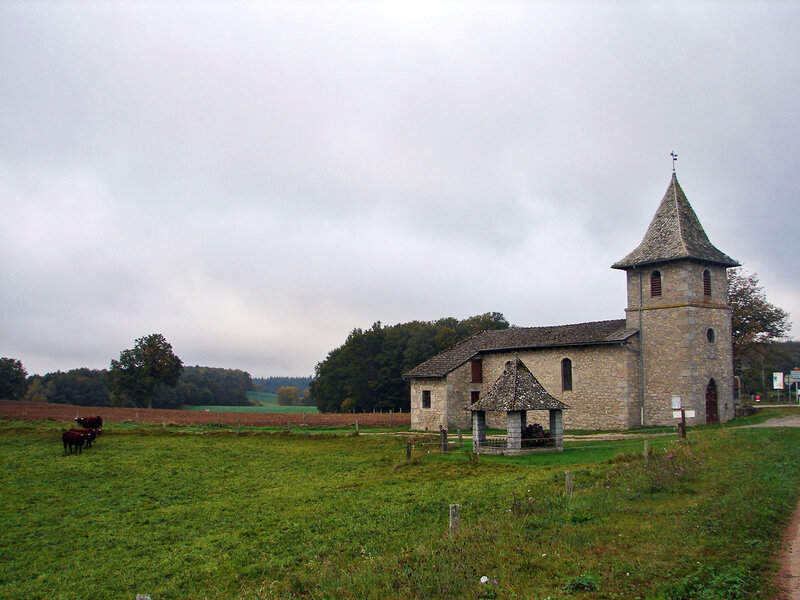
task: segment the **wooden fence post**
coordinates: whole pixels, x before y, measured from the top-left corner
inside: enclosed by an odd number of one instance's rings
[[[410,460],[411,459],[412,451],[412,445],[411,441],[407,441],[406,456],[406,460]]]
[[[643,451],[644,457],[644,464],[646,465],[648,464],[649,450],[648,440],[644,440],[644,447]]]
[[[447,453],[448,449],[447,430],[443,428],[440,429],[441,441],[441,452],[443,453]]]
[[[359,425],[357,417],[355,420],[355,433],[358,434],[359,432]]]
[[[451,536],[457,533],[459,529],[460,522],[459,505],[457,504],[451,504],[449,508],[449,532]]]
[[[291,433],[290,420],[287,419],[287,433]]]
[[[462,431],[459,429],[456,431],[458,432],[458,436],[459,448],[463,447]]]
[[[166,428],[165,422],[165,418],[166,417],[162,416],[162,430],[165,430]]]
[[[573,475],[572,471],[565,471],[565,489],[566,495],[571,496],[573,491]]]
[[[393,426],[392,425],[392,410],[389,410],[389,427]]]

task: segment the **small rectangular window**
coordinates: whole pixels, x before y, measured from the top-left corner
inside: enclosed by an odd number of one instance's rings
[[[472,360],[471,365],[471,383],[483,383],[482,370],[482,359],[478,358]]]
[[[480,392],[478,391],[472,391],[471,394],[471,402],[472,404],[476,403],[479,399],[479,396]]]
[[[422,409],[431,409],[431,394],[430,390],[422,390]]]

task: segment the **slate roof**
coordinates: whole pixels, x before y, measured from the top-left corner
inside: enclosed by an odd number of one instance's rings
[[[506,329],[482,331],[458,343],[414,368],[403,378],[442,377],[480,352],[586,345],[613,344],[622,343],[638,331],[634,329],[627,329],[625,320],[621,319],[548,327],[513,327]]]
[[[503,372],[497,380],[490,388],[484,397],[467,408],[472,411],[519,411],[534,410],[569,409],[567,405],[562,403],[548,393],[523,362],[518,357],[513,360],[507,361]]]
[[[613,264],[612,268],[627,269],[637,266],[661,262],[685,259],[694,259],[730,267],[739,266],[738,262],[716,248],[709,240],[697,217],[673,173],[670,184],[642,241],[638,247],[621,260]]]

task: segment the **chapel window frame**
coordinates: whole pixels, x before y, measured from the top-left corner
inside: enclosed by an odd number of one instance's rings
[[[572,362],[570,358],[566,357],[561,360],[561,377],[562,391],[572,391],[573,387]]]
[[[421,405],[422,409],[431,409],[431,390],[422,390],[421,397]]]

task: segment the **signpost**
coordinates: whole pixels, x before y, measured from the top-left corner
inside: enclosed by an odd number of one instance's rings
[[[687,416],[691,418],[695,417],[695,410],[683,410],[682,405],[681,396],[672,396],[671,400],[672,404],[673,414],[673,419],[681,419],[677,425],[678,433],[680,438],[686,438],[686,418]]]
[[[795,384],[796,391],[798,404],[800,404],[800,368],[796,368],[791,371],[790,375],[791,379],[791,382]]]

